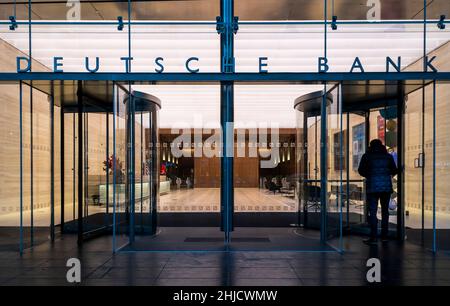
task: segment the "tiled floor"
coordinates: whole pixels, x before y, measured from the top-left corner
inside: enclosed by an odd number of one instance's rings
[[[391,242],[386,245],[379,244],[376,248],[362,245],[360,237],[348,237],[343,240],[346,251],[342,254],[335,252],[320,253],[314,252],[165,252],[111,253],[111,237],[101,237],[85,243],[81,249],[76,247],[75,237],[67,236],[52,244],[46,243],[29,250],[21,257],[15,252],[0,252],[0,285],[70,285],[66,280],[66,259],[73,257],[80,258],[82,265],[82,285],[193,285],[197,286],[222,285],[368,285],[365,279],[367,269],[366,262],[368,258],[377,257],[381,262],[382,285],[450,285],[450,254],[444,253],[433,254],[429,251],[408,243],[402,244]]]
[[[134,243],[123,248],[123,250],[144,251],[222,251],[227,249],[231,251],[298,251],[298,250],[315,252],[322,251],[335,251],[334,247],[320,243],[320,236],[316,230],[310,230],[298,229],[287,227],[235,227],[231,236],[231,240],[227,247],[224,246],[224,236],[218,227],[159,227],[157,235],[153,236],[136,236]],[[125,240],[127,236],[122,236]]]
[[[184,212],[220,212],[220,188],[197,188],[195,189],[173,189],[168,193],[161,196],[158,206],[158,212],[175,212],[179,213]],[[298,210],[298,201],[284,194],[268,192],[269,191],[256,188],[235,188],[235,201],[234,212],[294,212]],[[34,225],[48,227],[50,216],[50,210],[47,206],[46,208],[38,208],[34,210]],[[408,208],[409,213],[405,218],[406,226],[413,228],[421,228],[421,211],[417,209]],[[13,207],[16,211],[6,214],[4,213],[0,214],[0,224],[3,226],[17,226],[20,218],[19,214],[18,207]],[[436,215],[436,223],[438,228],[448,228],[450,224],[450,213],[438,211]],[[358,214],[363,214],[363,209],[362,202],[352,200],[349,211]],[[102,213],[106,212],[106,206],[89,205],[89,214]],[[431,212],[425,211],[425,228],[432,228],[432,217]],[[29,225],[27,220],[30,220],[30,211],[25,211],[23,217],[26,226]],[[73,207],[69,203],[65,207],[65,212],[71,212]],[[148,201],[144,200],[143,205],[144,212],[148,210]],[[57,206],[56,211],[55,219],[59,220],[59,214],[60,210]],[[390,222],[396,223],[396,215],[391,215]],[[136,207],[136,212],[140,211],[139,203]],[[329,206],[330,211],[335,207]],[[330,201],[334,203],[332,195]],[[379,210],[379,217],[381,217],[381,210]],[[66,218],[70,218],[70,213]]]
[[[220,211],[220,188],[196,188],[194,189],[175,189],[168,193],[160,197],[159,211],[164,212],[218,212]],[[235,188],[235,211],[240,212],[252,212],[256,211],[263,212],[278,212],[297,211],[297,201],[280,193],[273,193],[266,190],[255,188]]]

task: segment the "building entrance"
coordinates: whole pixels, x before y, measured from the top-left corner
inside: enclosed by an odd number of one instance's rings
[[[48,139],[49,159],[21,146],[22,168],[17,170],[23,185],[33,179],[33,185],[50,194],[50,206],[31,210],[24,205],[18,213],[24,246],[40,243],[42,230],[50,231],[50,236],[78,234],[79,243],[101,234],[113,236],[114,251],[125,250],[264,250],[329,251],[342,250],[342,237],[349,234],[367,235],[367,207],[364,181],[357,172],[359,161],[370,140],[376,138],[382,140],[402,171],[393,181],[394,191],[391,197],[389,224],[391,238],[400,240],[407,239],[433,249],[446,247],[446,206],[439,183],[447,174],[438,167],[445,167],[445,130],[436,129],[438,119],[449,111],[443,100],[448,84],[441,82],[364,82],[348,81],[323,84],[300,84],[284,83],[262,84],[234,83],[233,170],[233,207],[223,207],[220,196],[222,185],[220,160],[222,152],[220,121],[220,85],[196,83],[188,85],[170,84],[128,84],[94,81],[36,81],[31,84],[21,82],[18,92],[22,113],[30,112],[24,103],[31,86],[34,97],[34,114],[48,110],[48,117],[39,117],[39,126],[27,124],[30,118],[23,116],[19,124],[19,143],[31,139],[43,146]],[[231,219],[228,241],[220,224],[226,208]],[[51,138],[37,138],[36,132],[44,122],[49,124]],[[48,172],[48,192],[35,175]],[[191,110],[179,106],[184,100],[199,103]],[[186,120],[182,125],[171,126],[178,118]],[[20,196],[23,203],[31,199],[23,192]],[[25,162],[24,157],[32,153],[35,159]],[[6,223],[11,214],[1,216]],[[42,165],[49,162],[49,173]],[[43,105],[50,102],[51,107],[46,109]],[[31,170],[34,176],[26,177]]]

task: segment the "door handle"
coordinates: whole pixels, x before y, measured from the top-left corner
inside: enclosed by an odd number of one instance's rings
[[[419,153],[417,158],[414,159],[414,168],[423,168],[424,166],[424,153]]]

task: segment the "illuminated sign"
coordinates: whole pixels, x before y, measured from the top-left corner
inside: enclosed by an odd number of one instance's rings
[[[88,57],[85,57],[84,66],[86,72],[95,73],[99,71],[101,62],[99,57],[95,57],[95,61]],[[399,56],[395,61],[390,57],[386,57],[386,72],[401,72],[401,57]],[[201,60],[197,57],[191,57],[185,60],[185,68],[187,73],[198,73],[200,70],[197,65]],[[23,73],[30,72],[30,60],[26,57],[17,57],[16,60],[18,73]],[[357,72],[362,73],[366,72],[364,68],[364,64],[359,57],[355,57],[352,64],[349,68],[349,72],[352,73]],[[64,73],[64,58],[61,56],[53,57],[53,73]],[[327,57],[319,57],[317,61],[318,65],[317,73],[325,73],[329,71],[330,68]],[[423,66],[425,71],[439,72],[432,64],[436,57],[436,56],[431,57],[425,56]],[[268,57],[259,57],[259,73],[269,73]],[[155,73],[164,73],[164,57],[156,57],[154,60],[155,65],[158,67],[154,69]],[[124,72],[130,72],[130,68],[134,57],[121,57],[120,60],[122,60],[124,64]]]

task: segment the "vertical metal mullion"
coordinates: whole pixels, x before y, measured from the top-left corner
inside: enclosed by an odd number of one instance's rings
[[[321,120],[320,143],[321,141],[320,153],[321,191],[320,197],[321,205],[321,210],[320,239],[321,243],[325,243],[327,239],[328,234],[327,213],[327,180],[327,137],[326,133],[327,131],[327,88],[327,84],[325,81],[324,86],[324,91],[322,99],[321,112]],[[327,0],[324,0],[324,58],[327,58]]]
[[[50,116],[50,238],[53,243],[55,239],[55,211],[54,213],[55,205],[55,193],[54,178],[55,174],[54,159],[54,148],[55,144],[54,133],[54,84],[52,80],[51,85],[51,94],[49,98]]]
[[[327,23],[327,11],[328,9],[327,4],[328,0],[324,0],[324,58],[327,58]]]
[[[106,212],[108,223],[107,225],[109,226],[109,183],[110,185],[109,176],[109,170],[110,172],[109,163],[109,136],[109,125],[110,127],[109,118],[109,113],[107,110],[106,115],[106,159],[104,160],[108,161],[106,163]],[[114,95],[113,97],[113,102],[114,100]]]
[[[303,176],[302,193],[302,197],[299,197],[300,203],[303,197],[303,226],[306,227],[308,226],[308,211],[307,207],[308,203],[308,178],[309,180],[308,173],[308,124],[307,126],[308,118],[308,114],[305,110],[303,117],[303,144],[302,148],[303,162],[303,172],[304,170]],[[302,224],[301,220],[299,218],[299,224]]]
[[[75,113],[73,113],[72,118],[72,220],[75,220],[75,213],[76,193],[76,136],[76,117]]]
[[[19,174],[20,178],[20,198],[19,202],[20,210],[20,214],[19,245],[19,251],[22,256],[24,247],[23,244],[23,205],[23,92],[22,81],[20,81],[19,84],[19,126],[19,142],[20,148],[19,146],[19,151],[20,157],[19,155],[20,166],[19,164],[20,172]]]
[[[131,72],[131,67],[132,63],[131,59],[132,57],[131,44],[131,9],[132,3],[131,5],[131,0],[128,0],[127,15],[128,13],[128,55],[130,60],[129,61],[128,68],[130,69],[126,72]],[[129,91],[131,94],[131,89],[129,87],[130,91]]]
[[[432,194],[433,216],[433,238],[432,251],[435,253],[437,250],[437,239],[436,216],[436,80],[433,80],[433,120],[433,125],[432,123],[433,129],[433,151],[432,156],[433,154],[432,171],[432,189],[433,187]]]
[[[88,129],[89,123],[89,114],[88,112],[84,112],[84,125],[83,123],[84,128],[83,130],[84,136],[83,141],[84,139],[84,144],[83,148],[84,152],[84,168],[83,166],[84,172],[84,189],[83,187],[85,200],[84,203],[84,217],[87,218],[89,214],[89,176],[88,177],[89,171],[89,151],[88,153],[89,145],[89,134],[88,136],[89,127]]]
[[[343,123],[342,100],[342,88],[340,82],[337,88],[338,92],[338,113],[340,122],[339,123],[340,129],[339,127],[340,133],[340,144],[339,151],[340,161],[339,159],[340,164],[339,195],[338,199],[339,211],[339,250],[342,251],[343,249],[343,242],[342,238],[343,234],[343,217],[342,215],[343,211],[342,204],[343,185],[342,187],[343,177],[343,167],[344,163],[343,150]]]
[[[427,0],[423,0],[424,5],[423,12],[424,12],[423,19],[423,71],[426,72],[427,70],[426,58],[427,52],[426,53],[427,43],[427,22],[426,24],[427,18]]]
[[[404,135],[404,105],[405,101],[404,96],[404,86],[398,81],[397,98],[397,132],[398,154],[397,165],[399,169],[397,176],[397,236],[398,240],[403,241],[405,237],[405,225],[404,216],[405,206],[404,200],[405,198],[403,193],[404,189],[404,170]]]
[[[135,128],[134,130],[135,122],[135,108],[134,106],[135,100],[130,91],[128,94],[128,109],[127,124],[128,128],[127,135],[127,152],[128,156],[127,159],[128,163],[127,168],[127,174],[128,178],[127,180],[128,190],[129,212],[129,241],[130,243],[134,242],[135,218],[135,171],[134,167],[135,163]]]
[[[232,126],[233,120],[233,84],[229,84],[228,82],[223,82],[221,85],[221,121],[223,144],[221,162],[221,202],[222,220],[221,227],[225,234],[225,239],[226,243],[230,242],[230,234],[233,229],[234,192],[233,183],[234,178],[233,175],[233,154],[234,146],[233,144],[234,132],[230,125]]]
[[[30,135],[31,139],[30,142],[30,192],[31,190],[30,199],[30,243],[32,247],[34,243],[34,209],[33,178],[33,174],[34,176],[33,169],[33,97],[32,93],[33,83],[31,80],[30,85]],[[29,57],[30,71],[32,71],[32,36],[31,16],[32,12],[31,7],[31,0],[28,0],[28,37]]]
[[[159,189],[159,168],[158,166],[160,161],[159,150],[159,136],[157,126],[158,124],[156,111],[149,113],[149,126],[151,129],[149,136],[150,140],[152,144],[151,149],[151,165],[149,168],[151,175],[150,179],[151,183],[151,193],[150,197],[151,201],[149,205],[149,209],[151,212],[150,216],[151,220],[151,226],[150,230],[152,235],[156,233],[158,223],[158,212],[157,201]]]
[[[222,141],[221,172],[221,191],[220,195],[221,203],[221,229],[224,233],[225,243],[228,244],[232,238],[230,236],[233,229],[234,197],[233,176],[234,134],[234,130],[229,131],[230,124],[233,127],[234,117],[234,82],[221,82],[221,103],[220,116],[222,132]],[[234,34],[233,30],[234,6],[232,0],[221,0],[220,7],[221,19],[223,23],[220,35],[221,50],[221,73],[234,73]]]
[[[154,173],[153,168],[157,168],[155,163],[154,165],[154,160],[158,161],[153,155],[155,154],[154,149],[157,145],[156,143],[158,139],[155,139],[153,136],[152,113],[149,113],[148,117],[148,123],[149,131],[148,135],[149,143],[147,144],[147,148],[149,156],[149,162],[148,169],[149,173],[147,179],[149,183],[149,208],[148,206],[150,225],[150,231],[153,235],[153,227],[154,229],[153,222],[153,193],[154,195],[153,186],[153,182],[154,178],[153,175]],[[159,174],[159,169],[157,169],[157,170]],[[159,156],[156,157],[159,159]]]
[[[346,179],[347,187],[346,185],[347,203],[346,219],[348,230],[350,227],[350,185],[349,187],[350,181],[350,130],[350,112],[347,112],[346,118],[347,117],[346,127],[347,131],[346,136]]]
[[[143,234],[143,112],[141,112],[140,115],[140,126],[141,124],[140,131],[140,184],[141,188],[140,195],[140,215],[141,231]]]
[[[371,134],[370,133],[370,110],[369,110],[365,112],[365,147],[366,153],[368,150],[368,146],[369,148]],[[369,222],[369,204],[367,200],[367,193],[365,198],[364,205],[364,222],[368,224]]]
[[[129,192],[128,195],[129,195],[128,199],[130,211],[130,222],[129,243],[134,242],[134,237],[135,205],[135,188],[134,177],[135,179],[134,166],[135,140],[135,136],[134,125],[135,121],[134,112],[134,100],[131,95],[131,82],[128,82],[128,111],[132,106],[131,115],[129,111],[128,113],[127,120],[129,121],[129,125],[131,135],[128,143],[128,147],[127,154],[130,154],[129,158],[127,158],[130,164],[127,170],[131,172],[127,173],[128,177],[127,182]],[[128,0],[127,12],[128,16],[128,55],[130,59],[129,61],[127,73],[131,71],[132,63],[131,58],[132,58],[131,35],[131,0]]]
[[[422,81],[422,129],[421,150],[422,156],[421,179],[421,214],[422,219],[421,226],[422,226],[421,237],[422,243],[426,242],[425,241],[425,232],[424,234],[425,226],[425,190],[424,192],[425,186],[425,162],[426,158],[425,153],[425,81]],[[426,49],[427,27],[426,23],[427,15],[427,0],[423,0],[423,61],[423,71],[427,71],[426,60]]]
[[[115,83],[113,83],[113,118],[113,125],[112,129],[113,135],[113,160],[112,158],[113,164],[112,163],[113,169],[113,233],[112,250],[114,254],[116,251],[116,121],[117,109],[118,91],[116,87]]]
[[[83,96],[82,81],[78,81],[78,89],[77,93],[78,103],[78,161],[78,216],[78,239],[77,241],[78,245],[81,245],[83,241],[83,204],[84,200],[83,193],[83,147]]]
[[[368,149],[370,142],[370,136],[371,138],[370,129],[370,110],[369,110],[365,112],[365,146],[366,150]]]
[[[321,208],[320,217],[321,221],[320,228],[320,239],[321,243],[325,243],[327,239],[328,226],[327,221],[327,183],[327,88],[325,83],[324,85],[324,93],[322,97],[321,110],[321,119],[320,142],[320,181],[321,191],[320,196]]]
[[[34,188],[34,161],[33,157],[34,153],[33,146],[34,148],[33,133],[33,127],[34,123],[33,118],[33,92],[32,81],[30,84],[30,141],[30,245],[33,246],[34,244]]]
[[[61,206],[61,211],[60,222],[61,234],[65,233],[64,232],[65,222],[65,135],[64,130],[65,132],[64,113],[64,104],[61,97],[60,116],[60,190],[61,194],[60,198]]]
[[[104,216],[104,222],[103,226],[107,231],[109,228],[109,214],[108,216],[109,208],[109,185],[109,165],[108,161],[109,147],[109,113],[107,110],[105,113],[105,129],[106,127],[105,133],[105,137],[106,141],[105,146],[105,156],[106,154],[105,162],[106,160],[105,169],[105,176],[106,174],[105,182],[106,204],[106,208]],[[105,88],[106,92],[110,92],[108,90],[109,83],[107,80],[105,83]],[[98,201],[100,206],[101,205],[100,200],[100,195]]]
[[[318,164],[318,152],[319,154],[318,149],[319,144],[318,139],[318,118],[317,114],[314,118],[315,119],[314,130],[314,183],[317,184],[318,180],[318,175],[317,177],[318,172],[318,168],[317,170]]]
[[[421,175],[421,227],[422,225],[421,235],[422,243],[426,242],[425,241],[425,232],[424,234],[425,226],[425,167],[426,163],[425,146],[425,124],[426,120],[425,113],[425,106],[426,94],[425,83],[423,80],[422,85],[422,106],[421,113],[422,111],[421,118],[421,152],[422,156]]]

